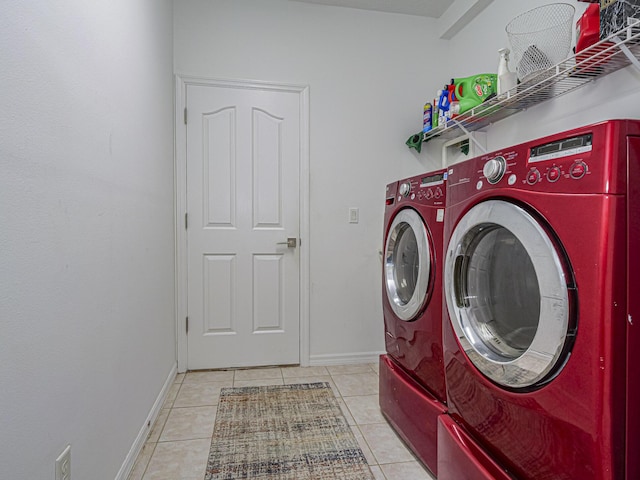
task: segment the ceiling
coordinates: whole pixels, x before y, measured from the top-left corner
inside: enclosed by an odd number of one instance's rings
[[[300,2],[362,9],[393,13],[405,14],[436,18],[440,18],[453,2],[450,0],[293,0]]]

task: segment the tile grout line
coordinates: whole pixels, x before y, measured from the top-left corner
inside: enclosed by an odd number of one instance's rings
[[[152,430],[156,427],[156,425],[160,418],[163,409],[161,409],[160,413],[149,431],[149,433],[145,442],[145,446],[150,443],[154,445],[153,446],[146,462],[142,471],[140,478],[143,479],[147,472],[148,467],[155,452],[156,448],[168,419],[169,415],[173,408],[174,399],[169,408],[168,407],[169,412],[166,417],[162,426],[159,430],[157,439],[155,442],[149,442],[149,438],[151,435]],[[178,390],[176,394],[176,399],[181,389],[184,379],[184,375],[180,381],[174,381],[173,385],[177,384],[179,385]],[[138,455],[142,454],[140,452]]]
[[[332,382],[336,387],[340,396],[340,398],[349,412],[355,423],[354,427],[355,426],[358,430],[363,441],[369,450],[372,456],[376,460],[376,464],[374,466],[378,467],[386,480],[386,476],[382,470],[380,466],[379,462],[366,438],[362,432],[360,425],[353,414],[349,406],[334,380],[333,375],[330,370],[328,370]],[[371,366],[369,370],[372,370]]]
[[[142,474],[140,477],[141,480],[144,480],[144,478],[147,472],[147,470],[154,453],[157,446],[157,443],[154,443],[153,446],[152,450],[150,454],[142,472]]]

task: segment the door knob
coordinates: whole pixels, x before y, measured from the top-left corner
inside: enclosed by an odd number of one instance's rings
[[[289,248],[295,248],[297,245],[297,238],[295,237],[288,237],[286,242],[277,242],[277,245],[285,245]]]

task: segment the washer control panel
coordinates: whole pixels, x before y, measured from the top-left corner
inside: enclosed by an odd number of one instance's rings
[[[529,169],[525,181],[529,186],[544,182],[555,183],[562,179],[580,180],[590,171],[584,157],[589,156],[593,149],[593,134],[589,133],[542,144],[530,148],[528,161]]]
[[[455,175],[451,176],[449,185],[455,185],[456,181],[473,182],[476,191],[481,191],[493,185],[498,187],[522,185],[532,187],[552,184],[556,184],[559,189],[572,188],[565,184],[567,180],[571,182],[582,179],[590,174],[588,162],[593,149],[593,134],[589,133],[533,146],[520,146],[479,157],[475,160],[477,166],[476,177],[472,177],[458,180]],[[450,175],[460,167],[453,166],[449,173]]]
[[[625,120],[610,120],[555,134],[491,152],[449,166],[446,195],[448,204],[453,205],[469,199],[472,194],[484,199],[492,195],[511,195],[510,190],[516,190],[554,194],[626,194],[628,190],[628,179],[627,164],[616,159],[625,155],[626,139],[640,137],[640,122]]]

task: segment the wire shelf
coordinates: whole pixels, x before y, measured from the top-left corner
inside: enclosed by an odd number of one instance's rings
[[[542,102],[564,95],[598,78],[633,64],[640,70],[640,19],[630,19],[628,27],[555,65],[499,96],[493,98],[470,110],[423,134],[423,142],[439,137],[445,139],[455,138],[465,133],[478,130]]]

